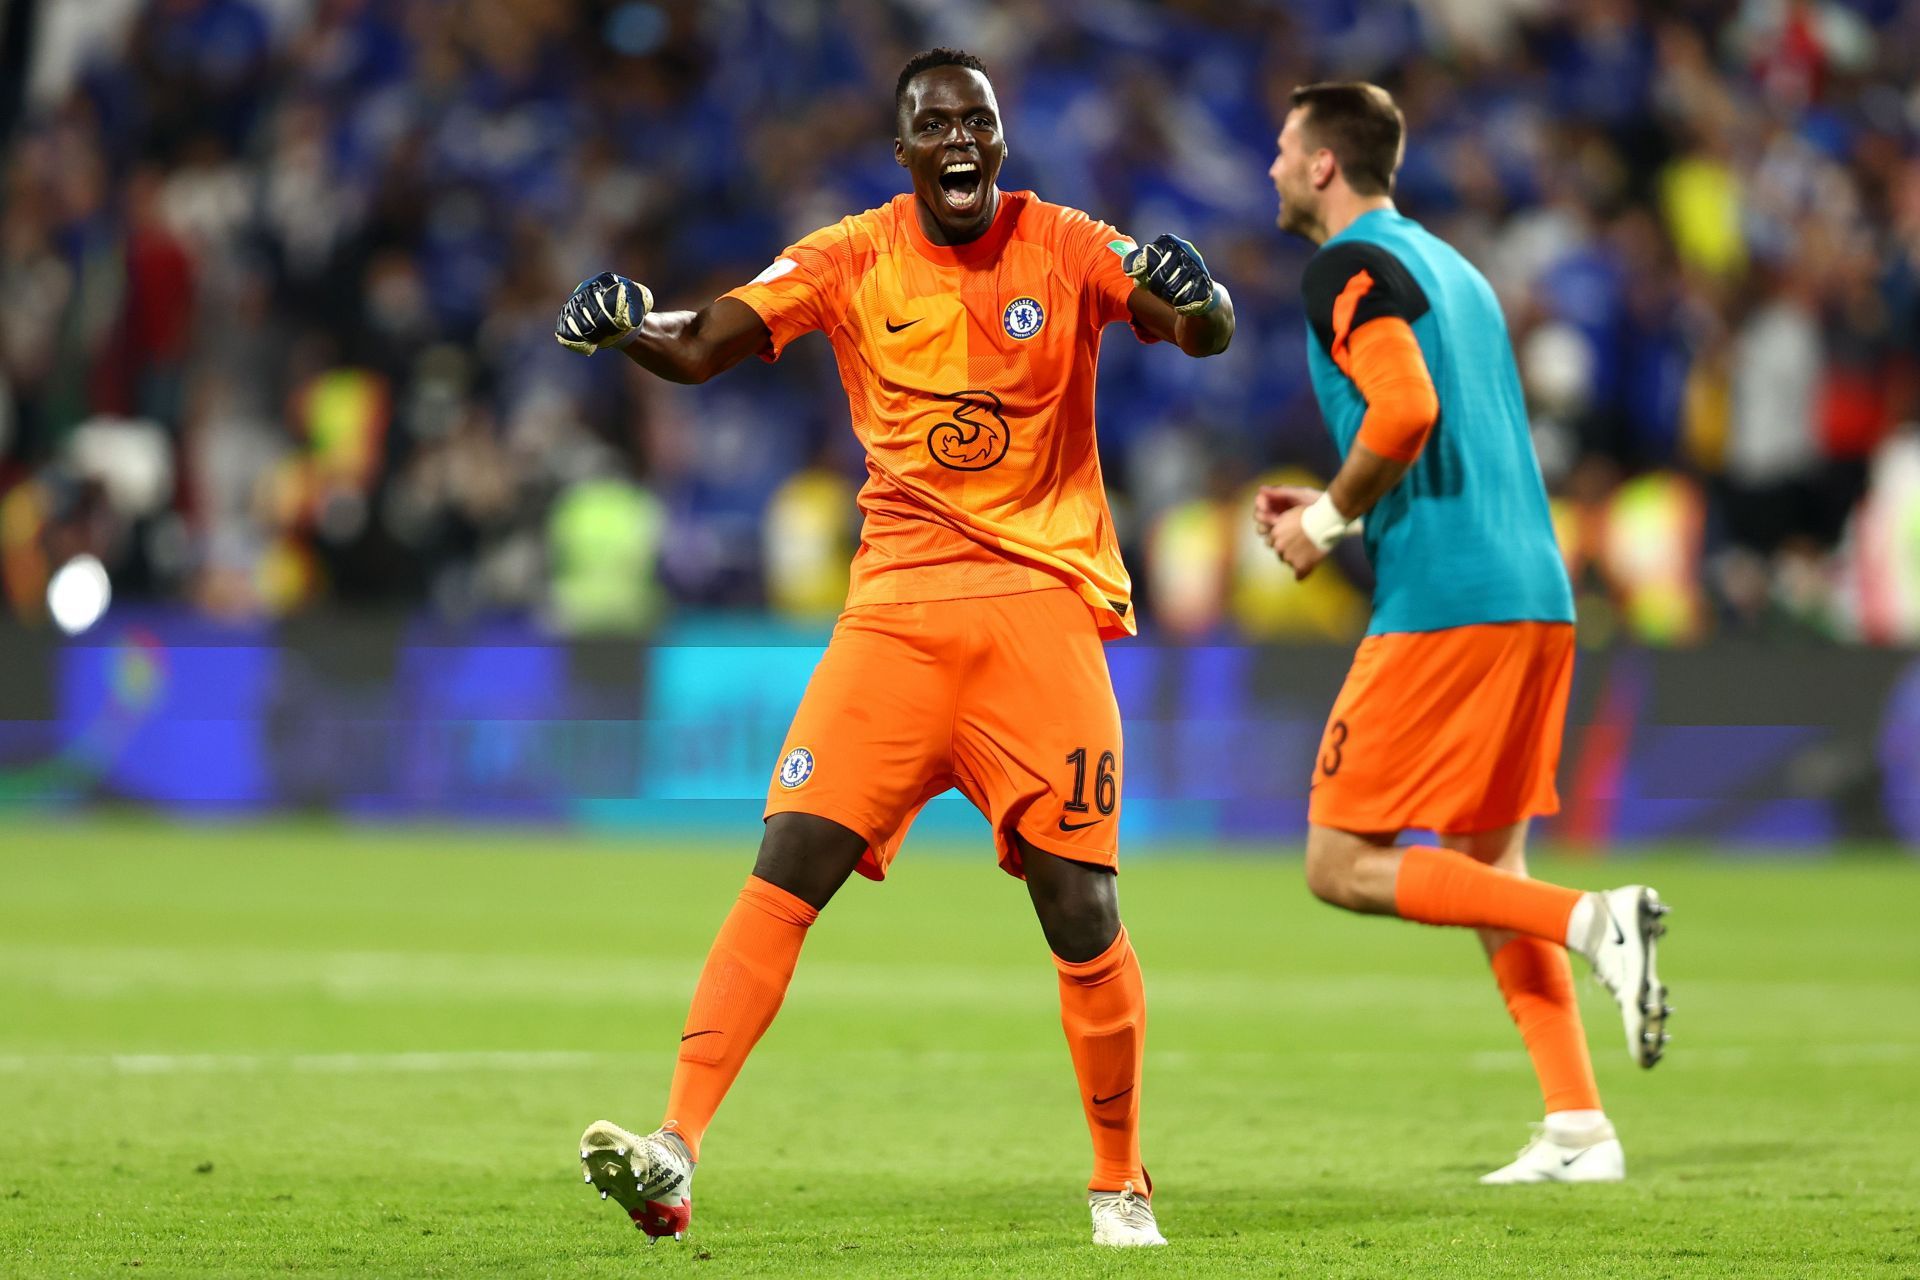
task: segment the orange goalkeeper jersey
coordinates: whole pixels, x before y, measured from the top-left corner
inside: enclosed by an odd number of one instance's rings
[[[754,281],[728,293],[754,309],[772,333],[762,357],[774,361],[793,339],[816,328],[828,334],[849,400],[852,426],[867,455],[868,478],[858,497],[865,524],[853,563],[848,606],[1014,594],[1066,582],[1088,603],[1106,636],[1134,633],[1129,578],[1118,551],[1097,455],[1094,422],[1095,372],[1102,327],[1128,317],[1133,282],[1121,269],[1121,254],[1134,246],[1112,227],[1024,192],[1002,192],[995,222],[984,236],[963,246],[937,247],[921,231],[911,193],[816,232],[789,248]]]

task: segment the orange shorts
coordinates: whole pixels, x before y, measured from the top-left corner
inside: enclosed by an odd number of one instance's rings
[[[1363,833],[1390,833],[1416,827],[1451,835],[1482,832],[1559,811],[1555,782],[1574,658],[1574,628],[1566,623],[1517,622],[1369,636],[1361,644],[1323,735],[1310,792],[1309,819],[1314,824]]]
[[[1000,865],[1015,877],[1023,874],[1014,831],[1037,848],[1077,861],[1117,867],[1122,747],[1120,717],[1094,615],[1076,593],[1065,587],[1004,596],[854,607],[843,612],[793,721],[769,787],[766,815],[797,811],[833,820],[864,837],[870,846],[857,869],[872,879],[882,879],[918,810],[931,798],[956,787],[987,817],[995,833]]]

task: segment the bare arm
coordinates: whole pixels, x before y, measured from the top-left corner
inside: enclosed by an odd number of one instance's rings
[[[675,383],[695,384],[704,382],[763,349],[771,337],[769,328],[753,308],[734,298],[723,296],[699,311],[649,312],[622,349],[633,362],[656,376]]]
[[[1134,289],[1128,300],[1133,322],[1145,333],[1175,345],[1187,355],[1198,358],[1219,354],[1227,349],[1234,334],[1235,322],[1233,303],[1227,289],[1216,281],[1214,286],[1216,305],[1205,313],[1182,315],[1169,303],[1144,286]]]
[[[1377,453],[1364,443],[1356,441],[1336,476],[1326,489],[1339,512],[1351,521],[1364,516],[1399,482],[1410,466],[1411,460],[1400,460]]]

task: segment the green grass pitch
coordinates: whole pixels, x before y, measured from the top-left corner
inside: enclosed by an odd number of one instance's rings
[[[570,838],[274,827],[186,830],[138,825],[13,825],[0,839],[0,1272],[10,1276],[127,1274],[1017,1276],[1920,1276],[1920,865],[1891,854],[1815,862],[1708,858],[1680,851],[1633,861],[1544,863],[1539,870],[1584,886],[1647,878],[1676,908],[1662,963],[1677,1008],[1671,1057],[1651,1073],[1632,1068],[1605,994],[1581,981],[1604,1094],[1627,1146],[1631,1180],[1617,1187],[1479,1188],[1473,1178],[1511,1156],[1539,1105],[1524,1056],[1470,936],[1343,915],[1307,899],[1296,860],[1219,854],[1138,858],[1122,877],[1122,903],[1145,964],[1151,1009],[1144,1137],[1169,1250],[1106,1254],[1087,1243],[1085,1131],[1057,1018],[1054,974],[1021,890],[988,856],[910,847],[885,887],[854,881],[814,931],[786,1006],[708,1136],[691,1241],[653,1247],[581,1183],[574,1142],[589,1120],[656,1123],[685,1004],[707,943],[747,870],[748,848]]]

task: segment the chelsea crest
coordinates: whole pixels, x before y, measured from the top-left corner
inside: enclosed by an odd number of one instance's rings
[[[805,747],[796,747],[785,756],[778,772],[778,780],[783,788],[794,789],[806,782],[813,772],[815,763],[812,753]]]
[[[1022,296],[1009,303],[1003,313],[1003,324],[1006,331],[1011,337],[1020,340],[1030,339],[1040,331],[1045,321],[1045,311],[1034,297]]]

